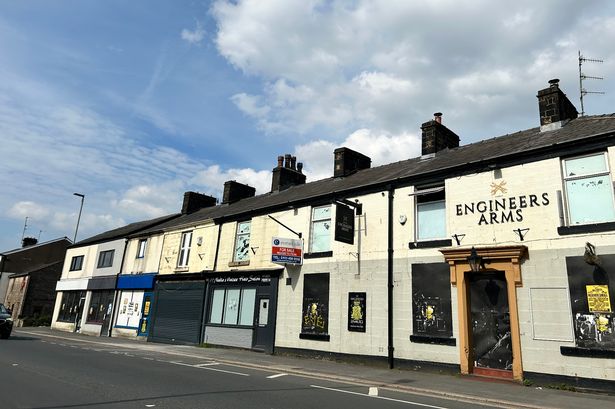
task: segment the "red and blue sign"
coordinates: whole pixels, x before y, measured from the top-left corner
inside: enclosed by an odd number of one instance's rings
[[[302,264],[303,246],[303,240],[274,237],[272,239],[272,262],[277,263],[301,265]]]

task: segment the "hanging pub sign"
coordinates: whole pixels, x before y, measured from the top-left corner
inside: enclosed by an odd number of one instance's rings
[[[348,206],[337,203],[336,206],[335,231],[334,240],[349,244],[354,244],[354,209]]]
[[[350,292],[348,298],[348,331],[357,332],[366,332],[366,292]]]
[[[303,243],[301,239],[292,239],[276,237],[272,237],[272,257],[271,261],[274,263],[302,265]]]

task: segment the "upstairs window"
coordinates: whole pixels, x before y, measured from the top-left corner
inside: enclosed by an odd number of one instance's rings
[[[137,255],[136,257],[137,259],[144,258],[146,250],[147,244],[147,239],[140,239],[138,245]]]
[[[569,225],[577,225],[615,221],[615,208],[613,190],[613,184],[609,170],[606,152],[567,159],[562,160],[564,178],[565,198]]]
[[[315,207],[312,210],[310,246],[310,253],[326,252],[331,250],[331,205]]]
[[[189,260],[191,243],[192,235],[192,230],[187,232],[183,232],[181,237],[179,257],[178,260],[178,267],[187,267]]]
[[[109,251],[104,251],[100,252],[98,260],[97,268],[102,268],[111,267],[113,263],[114,251],[115,250],[107,250]]]
[[[234,253],[233,260],[234,262],[249,261],[249,253],[251,222],[249,221],[245,221],[237,223],[237,228],[236,233]]]
[[[76,256],[72,257],[69,271],[77,271],[82,269],[82,267],[84,256],[82,255],[78,255],[80,256]]]
[[[417,241],[443,239],[447,237],[446,228],[446,218],[445,195],[444,187],[437,187],[433,188],[418,190],[414,193],[416,206],[416,237]]]

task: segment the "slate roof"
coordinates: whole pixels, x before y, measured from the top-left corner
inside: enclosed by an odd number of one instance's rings
[[[122,227],[107,231],[80,241],[69,247],[70,248],[75,248],[102,242],[114,240],[126,237],[132,234],[143,230],[164,222],[166,222],[180,215],[179,213],[171,214],[153,219],[132,223]]]
[[[3,252],[0,252],[0,254],[5,255],[9,255],[18,253],[25,250],[31,250],[36,248],[45,246],[52,243],[60,241],[65,241],[70,244],[72,241],[66,237],[62,237],[60,238],[54,239],[44,242],[39,243],[25,247],[21,247],[7,251]]]
[[[13,278],[30,275],[31,274],[40,271],[48,269],[51,267],[59,267],[57,272],[61,272],[63,266],[64,260],[63,260],[41,265],[31,268],[28,270],[23,272],[11,274],[10,277]]]
[[[266,215],[267,211],[310,201],[312,203],[332,197],[340,198],[375,188],[381,188],[391,183],[399,184],[424,181],[434,175],[450,175],[463,169],[484,169],[489,163],[527,163],[548,156],[556,157],[566,150],[571,153],[571,146],[587,150],[591,140],[600,140],[610,145],[615,145],[615,113],[606,115],[586,116],[571,120],[559,129],[543,132],[538,127],[438,152],[431,158],[415,158],[359,171],[349,176],[341,178],[328,178],[292,187],[280,192],[266,193],[230,204],[223,204],[178,217],[155,227],[141,231],[142,235],[165,231],[200,223],[210,219],[239,218],[243,215],[258,213]]]

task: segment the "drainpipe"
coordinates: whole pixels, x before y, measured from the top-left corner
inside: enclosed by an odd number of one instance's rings
[[[218,231],[216,247],[214,261],[213,270],[214,274],[217,270],[217,266],[219,251],[219,247],[221,235],[221,232],[222,224],[219,224],[218,227]]]
[[[114,324],[117,307],[119,292],[117,288],[117,283],[121,274],[122,274],[123,270],[126,253],[127,247],[129,240],[125,238],[125,244],[121,263],[119,272],[117,273],[116,282],[116,287],[114,296],[114,300],[111,314],[110,323],[107,336],[111,337]]]
[[[388,293],[388,361],[390,370],[394,368],[394,357],[393,334],[393,274],[393,254],[394,252],[393,247],[394,243],[393,236],[393,213],[394,189],[391,184],[388,187],[388,277],[387,279]]]

